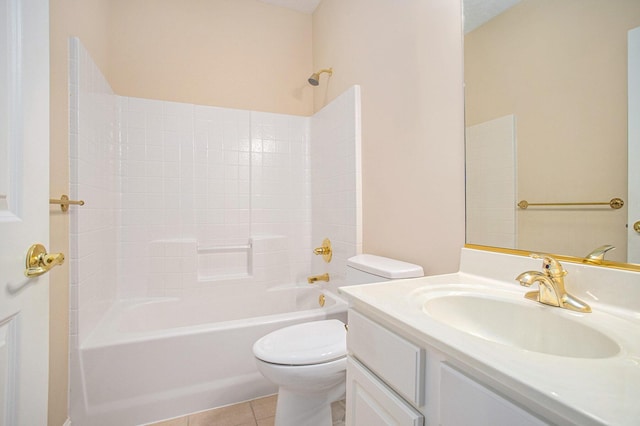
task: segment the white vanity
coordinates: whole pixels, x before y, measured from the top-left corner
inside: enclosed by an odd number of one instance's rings
[[[341,288],[353,307],[349,313],[347,388],[347,425],[441,425],[445,426],[574,424],[579,425],[640,425],[640,273],[563,263],[568,273],[565,280],[567,290],[591,306],[592,313],[582,313],[545,305],[525,298],[524,294],[531,290],[520,286],[515,279],[523,271],[540,269],[540,260],[505,254],[462,249],[460,273]]]

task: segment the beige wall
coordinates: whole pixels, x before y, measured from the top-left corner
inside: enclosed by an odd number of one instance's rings
[[[305,81],[312,72],[311,41],[311,15],[305,14],[253,0],[111,0],[109,67],[104,72],[116,93],[121,95],[299,115],[311,115],[313,90]]]
[[[476,124],[509,114],[515,114],[517,134],[517,198],[535,202],[607,201],[614,197],[627,198],[627,142],[626,39],[628,30],[640,24],[640,3],[636,0],[562,0],[525,0],[507,12],[465,37],[466,125]],[[614,244],[618,249],[607,255],[607,259],[624,261],[626,257],[626,208],[615,211],[605,208],[570,210],[532,208],[517,211],[519,248],[582,256],[601,244]]]
[[[360,84],[362,88],[362,142],[364,251],[397,258],[420,264],[428,274],[454,272],[458,269],[459,252],[464,243],[464,215],[463,112],[461,7],[458,1],[442,0],[412,0],[399,2],[394,0],[323,0],[313,16],[313,42],[314,68],[334,67],[334,72],[329,81],[324,74],[314,100],[316,111],[351,85]]]
[[[51,195],[57,197],[63,194],[69,194],[68,108],[67,41],[69,36],[74,35],[80,36],[98,64],[107,67],[107,45],[106,30],[109,0],[50,0],[50,67],[51,71],[50,126],[51,144],[50,187]],[[61,268],[57,268],[50,278],[50,342],[49,413],[48,424],[52,426],[63,425],[67,418],[68,371],[69,270],[68,262]],[[69,253],[69,213],[62,213],[58,207],[52,205],[50,225],[50,251]]]
[[[325,0],[313,17],[313,44],[311,16],[249,0],[51,0],[51,188],[52,194],[68,193],[67,36],[78,35],[109,80],[116,94],[309,116],[353,84],[362,85],[363,143],[364,251],[395,257],[421,264],[429,274],[456,271],[460,247],[464,244],[462,67],[460,7],[457,1]],[[59,426],[65,421],[67,400],[68,264],[51,278],[50,426]],[[51,210],[51,250],[68,252],[68,217]],[[319,87],[313,88],[305,81],[312,71],[331,65],[336,70],[328,85],[325,74]]]

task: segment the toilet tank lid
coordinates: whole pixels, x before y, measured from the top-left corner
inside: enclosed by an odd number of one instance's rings
[[[414,278],[424,276],[424,272],[422,267],[418,265],[406,262],[388,258],[369,254],[361,254],[352,257],[347,260],[347,265],[355,269],[389,279]]]

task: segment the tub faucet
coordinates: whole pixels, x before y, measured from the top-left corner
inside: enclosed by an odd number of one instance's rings
[[[602,264],[606,253],[607,252],[616,248],[612,245],[604,245],[597,248],[592,251],[585,257],[584,262],[592,264]]]
[[[516,279],[522,285],[527,287],[537,282],[539,285],[539,291],[533,291],[525,294],[525,298],[545,304],[585,313],[591,312],[591,308],[584,302],[566,292],[564,284],[564,277],[567,273],[559,262],[551,256],[545,255],[532,254],[531,257],[543,259],[542,272],[536,271],[527,271],[520,274]]]
[[[308,277],[307,279],[309,284],[312,284],[318,281],[322,281],[329,282],[330,278],[328,273],[324,273],[324,274],[313,276]]]

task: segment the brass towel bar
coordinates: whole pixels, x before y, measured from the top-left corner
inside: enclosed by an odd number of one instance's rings
[[[50,204],[56,204],[60,205],[61,210],[64,212],[68,211],[69,207],[69,205],[78,205],[82,206],[86,203],[82,200],[70,200],[68,196],[63,194],[60,198],[61,199],[51,199],[49,200]]]
[[[621,209],[624,205],[624,201],[620,198],[614,198],[607,202],[593,202],[559,203],[530,203],[525,200],[520,201],[517,206],[522,209],[526,209],[530,206],[580,206],[603,205],[607,205],[614,209]]]

